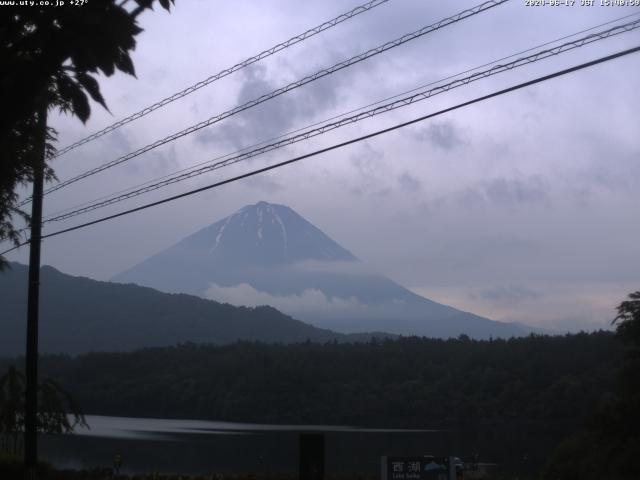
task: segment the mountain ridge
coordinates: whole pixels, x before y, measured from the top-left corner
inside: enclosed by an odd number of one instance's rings
[[[143,285],[167,292],[181,292],[238,305],[270,304],[287,314],[318,327],[345,333],[364,331],[387,331],[394,334],[440,337],[453,337],[463,334],[476,338],[505,337],[528,334],[531,330],[518,324],[498,322],[421,297],[386,277],[369,271],[363,262],[289,207],[262,201],[245,207],[186,237],[182,240],[113,277],[111,281]]]
[[[368,341],[372,336],[383,337],[390,335],[383,333],[374,333],[349,336],[305,324],[268,306],[254,307],[237,307],[185,294],[168,294],[146,287],[105,282],[65,274],[50,266],[42,266],[41,272],[40,315],[40,352],[45,353],[59,353],[76,354],[92,351],[123,351],[156,346],[172,346],[182,342],[228,344],[241,340],[271,343],[325,342],[332,341]],[[3,328],[0,338],[0,356],[13,356],[22,354],[25,343],[28,267],[18,263],[10,263],[10,269],[0,273],[0,304],[4,307],[0,317]]]

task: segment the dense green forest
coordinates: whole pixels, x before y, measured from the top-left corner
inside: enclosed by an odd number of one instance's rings
[[[637,478],[632,476],[590,476],[587,472],[628,471],[634,464],[633,456],[638,449],[637,426],[632,423],[637,419],[638,349],[628,344],[639,332],[618,327],[618,333],[602,332],[478,341],[463,337],[448,340],[408,337],[357,343],[324,343],[272,344],[241,342],[225,346],[186,344],[170,347],[157,347],[122,353],[90,353],[74,357],[66,355],[44,355],[41,360],[41,375],[63,384],[88,414],[169,418],[191,418],[263,423],[344,424],[379,427],[442,428],[444,445],[466,457],[479,451],[483,459],[499,462],[502,470],[536,475],[546,471],[544,479]],[[22,363],[22,359],[0,359],[0,369]],[[618,458],[612,467],[604,457]],[[637,327],[633,321],[622,324]]]
[[[41,326],[44,351],[71,351],[131,349],[144,344],[150,347],[128,352],[42,355],[40,374],[64,386],[87,414],[205,419],[263,423],[344,424],[376,427],[436,428],[444,432],[440,448],[460,453],[464,458],[478,451],[483,459],[499,462],[505,471],[535,474],[546,470],[545,480],[640,479],[640,435],[640,292],[621,304],[623,315],[616,331],[478,341],[465,337],[446,340],[410,337],[353,343],[355,337],[314,328],[269,308],[238,308],[183,295],[171,295],[136,286],[111,284],[66,276],[52,269],[43,267],[43,282],[49,282]],[[12,356],[24,346],[23,301],[13,301],[24,293],[23,285],[4,274],[1,292],[3,331],[0,340],[0,355]],[[20,358],[0,358],[0,372],[10,365],[23,366]],[[233,342],[239,338],[281,343]],[[217,343],[194,344],[187,340]]]
[[[615,378],[614,395],[592,412],[587,419],[586,428],[580,430],[565,440],[555,451],[545,470],[544,476],[545,480],[637,480],[640,475],[640,290],[630,294],[628,299],[617,306],[618,314],[614,321],[617,325],[616,338],[620,354],[618,366],[610,374]]]
[[[365,343],[323,343],[271,344],[243,342],[222,346],[186,343],[172,347],[157,347],[122,353],[92,353],[76,356],[44,355],[41,360],[41,375],[63,385],[89,414],[204,419],[262,423],[341,424],[382,427],[436,428],[441,436],[441,447],[468,456],[479,451],[483,458],[499,462],[504,471],[540,474],[546,480],[628,480],[640,478],[640,346],[640,291],[618,306],[617,333],[601,332],[477,341],[464,336],[448,340],[409,337],[375,340]],[[0,369],[22,364],[23,359],[0,359]]]
[[[225,346],[187,344],[166,348],[151,348],[125,353],[93,353],[72,357],[64,355],[42,356],[41,373],[65,386],[88,414],[192,418],[281,423],[345,423],[372,426],[430,426],[451,420],[504,419],[580,421],[611,394],[613,386],[612,372],[620,358],[612,332],[560,336],[533,336],[508,340],[476,341],[464,337],[454,340],[405,338],[357,344],[342,343],[277,345],[243,342]]]

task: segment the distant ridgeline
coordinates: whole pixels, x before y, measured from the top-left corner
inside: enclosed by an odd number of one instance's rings
[[[168,346],[186,342],[226,344],[240,340],[291,343],[308,341],[323,342],[335,340],[339,342],[367,341],[373,338],[392,338],[397,336],[389,333],[366,331],[348,334],[317,327],[293,318],[269,306],[239,307],[185,294],[171,294],[136,285],[105,282],[65,274],[48,265],[41,268],[40,314],[40,351],[44,353],[64,353],[75,354],[93,351],[127,351],[145,347]],[[0,338],[0,356],[14,356],[24,353],[27,297],[27,266],[12,262],[8,271],[0,272],[0,320],[2,327]],[[479,319],[480,324],[505,326],[504,334],[517,334],[523,331],[510,331],[508,324]],[[443,327],[434,328],[431,336],[442,336],[448,320],[441,320]]]
[[[232,306],[184,294],[167,294],[145,287],[104,282],[64,274],[51,267],[46,266],[41,269],[40,318],[40,351],[47,353],[67,353],[74,354],[92,351],[123,351],[152,346],[168,346],[183,342],[198,342],[224,344],[240,340],[289,343],[309,340],[323,342],[335,339],[342,341],[361,336],[349,336],[314,327],[294,319],[268,306],[252,308]],[[24,352],[27,297],[27,266],[11,262],[11,270],[0,273],[0,323],[2,330],[0,337],[0,357],[20,355]]]

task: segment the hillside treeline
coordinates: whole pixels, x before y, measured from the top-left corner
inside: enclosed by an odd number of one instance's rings
[[[476,341],[463,337],[453,340],[405,338],[359,344],[311,343],[276,345],[243,342],[225,346],[186,344],[168,348],[152,348],[124,353],[94,353],[77,356],[44,355],[41,362],[41,375],[53,378],[70,392],[86,413],[93,414],[283,423],[310,423],[426,427],[449,421],[471,421],[481,419],[563,421],[568,420],[581,422],[602,403],[612,396],[616,369],[620,359],[619,349],[613,334],[605,332],[560,336],[533,336],[506,340]]]
[[[346,336],[300,322],[270,307],[237,307],[183,294],[168,294],[144,287],[98,281],[64,274],[46,265],[41,270],[42,291],[40,297],[41,313],[39,329],[39,352],[79,354],[90,351],[125,351],[144,347],[165,346],[193,340],[219,344],[228,344],[240,339],[267,342],[302,342],[309,338],[314,341],[323,342]],[[27,267],[13,262],[10,270],[0,275],[0,355],[12,356],[24,351],[26,329],[25,324],[27,301]]]

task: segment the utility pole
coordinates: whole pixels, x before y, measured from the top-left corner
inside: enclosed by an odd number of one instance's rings
[[[38,140],[36,154],[38,158],[34,166],[30,242],[28,297],[27,316],[26,369],[25,418],[24,459],[26,480],[37,480],[37,462],[38,458],[37,439],[38,368],[38,334],[39,312],[40,262],[42,215],[43,189],[46,146],[46,135],[47,109],[46,104],[37,112]]]

